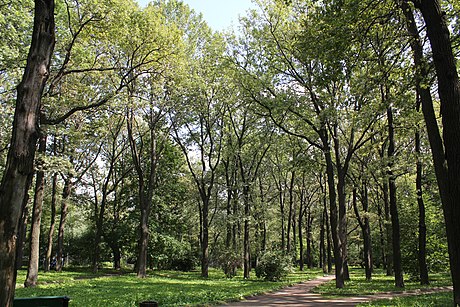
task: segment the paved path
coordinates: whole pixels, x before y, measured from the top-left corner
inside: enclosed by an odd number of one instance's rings
[[[309,307],[328,306],[350,307],[355,306],[360,303],[369,301],[375,299],[382,299],[391,298],[397,296],[406,296],[445,291],[450,291],[453,287],[445,287],[421,290],[408,291],[397,293],[384,293],[373,295],[366,295],[354,297],[335,298],[331,299],[323,297],[319,294],[310,292],[312,289],[321,284],[335,279],[333,275],[321,277],[315,279],[291,286],[271,293],[250,297],[243,301],[227,303],[227,304],[221,306],[262,306],[266,307],[275,306]]]

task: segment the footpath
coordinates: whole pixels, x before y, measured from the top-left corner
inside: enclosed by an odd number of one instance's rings
[[[389,299],[395,297],[417,295],[429,293],[451,291],[453,287],[443,287],[419,290],[414,290],[399,292],[380,293],[373,295],[367,295],[350,297],[334,298],[327,298],[323,297],[319,294],[312,292],[313,288],[323,283],[330,281],[334,279],[333,275],[319,277],[315,279],[297,284],[274,292],[250,297],[245,300],[237,302],[231,302],[220,306],[262,306],[266,307],[275,306],[309,307],[328,306],[351,307],[361,303],[377,299]]]

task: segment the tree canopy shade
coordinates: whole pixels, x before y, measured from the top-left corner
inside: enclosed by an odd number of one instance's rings
[[[368,281],[377,266],[394,275],[396,287],[404,287],[403,271],[427,284],[431,273],[451,268],[456,305],[460,300],[458,225],[458,122],[459,87],[456,63],[458,59],[458,38],[449,36],[449,30],[458,30],[458,2],[447,5],[434,1],[288,1],[262,0],[241,20],[239,33],[213,32],[196,12],[178,0],[157,0],[142,9],[132,0],[35,1],[32,33],[29,29],[32,0],[19,2],[0,2],[3,41],[0,45],[0,92],[2,115],[0,122],[0,171],[2,175],[0,201],[0,306],[12,306],[16,273],[24,252],[29,258],[26,286],[37,285],[40,258],[45,258],[45,270],[49,270],[56,254],[58,271],[68,263],[91,265],[94,272],[110,261],[116,269],[131,267],[139,277],[146,277],[150,269],[190,270],[199,264],[202,277],[208,277],[210,266],[221,267],[229,278],[241,267],[245,278],[251,278],[251,270],[261,262],[297,263],[330,271],[334,260],[337,288],[347,287],[349,265],[364,265]],[[21,241],[29,225],[31,234],[27,245]],[[35,177],[35,190],[29,188]]]

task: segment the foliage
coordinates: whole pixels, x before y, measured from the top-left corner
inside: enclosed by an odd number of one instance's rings
[[[197,258],[190,246],[189,242],[179,241],[173,237],[166,235],[157,234],[159,235],[154,235],[152,253],[152,259],[156,267],[161,270],[193,271],[197,263]]]
[[[233,250],[225,250],[219,257],[218,262],[219,260],[219,265],[223,270],[227,278],[232,278],[236,276],[237,274],[237,269],[242,266],[241,259],[241,255],[240,255]]]
[[[287,276],[292,270],[292,266],[291,257],[286,255],[282,252],[278,251],[269,251],[262,255],[258,263],[255,271],[258,278],[262,278],[267,281],[277,281],[281,280]]]

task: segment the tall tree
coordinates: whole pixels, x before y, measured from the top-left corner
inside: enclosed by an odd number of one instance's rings
[[[438,0],[424,1],[412,1],[420,11],[426,24],[427,34],[430,42],[438,84],[438,92],[441,104],[441,112],[443,127],[442,135],[444,150],[444,155],[440,145],[431,143],[435,140],[430,139],[433,157],[436,168],[436,174],[443,207],[449,251],[450,265],[454,288],[454,302],[456,306],[460,305],[460,245],[457,240],[460,235],[460,225],[458,221],[460,217],[460,207],[457,203],[460,196],[460,147],[458,143],[460,130],[460,86],[456,64],[456,60],[453,53],[450,37],[450,33],[446,17]],[[430,108],[428,104],[424,109],[422,101],[422,107],[427,125],[427,129],[436,135],[437,126],[433,124],[431,114],[427,114]],[[414,50],[415,56],[420,55],[418,51]]]
[[[8,307],[12,305],[14,295],[16,276],[14,263],[16,248],[15,238],[23,200],[29,188],[32,175],[36,144],[39,133],[39,115],[43,90],[49,75],[49,68],[55,42],[54,0],[49,0],[35,0],[34,22],[31,45],[25,70],[22,80],[17,89],[17,98],[12,133],[6,166],[0,186],[0,270],[0,305]]]

